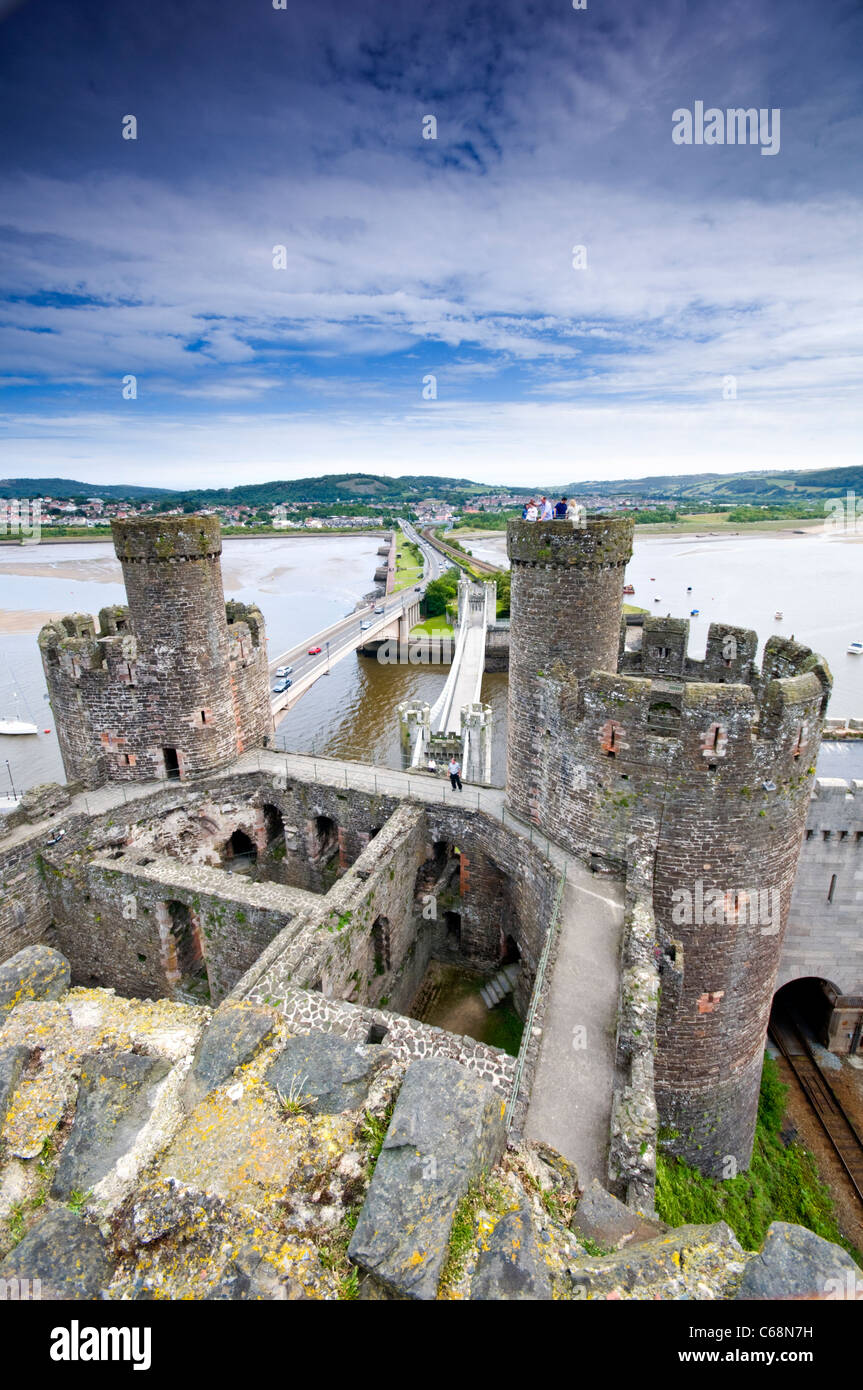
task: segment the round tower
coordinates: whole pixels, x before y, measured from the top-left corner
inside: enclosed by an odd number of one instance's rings
[[[148,691],[138,710],[138,736],[163,759],[166,776],[194,775],[229,763],[237,754],[237,725],[231,679],[230,642],[221,571],[221,531],[218,517],[194,515],[111,522],[114,545],[123,570],[137,670]]]
[[[542,768],[547,765],[548,744],[556,737],[548,711],[544,678],[553,673],[563,679],[584,677],[595,669],[615,672],[617,665],[625,567],[632,553],[634,522],[630,517],[585,518],[575,525],[568,521],[536,522],[510,521],[507,533],[507,547],[511,565],[511,598],[507,799],[515,814],[538,822],[546,790],[542,784]]]

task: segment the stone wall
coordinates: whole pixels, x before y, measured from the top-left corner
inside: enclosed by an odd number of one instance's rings
[[[509,620],[501,620],[489,625],[486,630],[485,660],[484,664],[486,672],[503,672],[509,670],[510,658],[510,625]]]
[[[633,843],[621,950],[621,967],[616,1048],[616,1072],[613,1096],[608,1169],[610,1190],[624,1197],[627,1204],[641,1211],[653,1212],[658,1134],[658,1118],[654,1084],[654,1055],[656,1046],[660,980],[657,968],[656,927],[651,898],[649,862]]]
[[[863,833],[863,782],[818,777],[813,788],[776,983],[777,988],[800,978],[815,977],[829,983],[834,1017],[828,1024],[831,1047],[844,1052],[851,1046],[863,1012]]]

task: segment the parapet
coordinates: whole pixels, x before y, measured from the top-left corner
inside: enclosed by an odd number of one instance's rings
[[[780,637],[771,637],[765,646],[763,666],[760,673],[755,663],[758,636],[753,630],[722,623],[712,623],[708,630],[705,659],[699,660],[688,657],[689,621],[684,619],[648,616],[644,619],[641,646],[627,651],[622,643],[626,624],[621,625],[620,672],[626,676],[691,682],[697,687],[718,686],[730,700],[733,686],[752,686],[768,722],[784,708],[819,698],[825,711],[832,683],[829,669],[821,657],[802,644]]]
[[[43,626],[39,633],[38,644],[44,659],[50,666],[66,668],[70,674],[78,675],[84,669],[90,670],[102,668],[104,661],[104,653],[102,645],[96,635],[94,619],[90,616],[76,614],[53,620]]]
[[[248,605],[235,600],[229,600],[226,604],[226,616],[229,627],[229,637],[243,639],[239,628],[244,625],[248,629],[253,647],[259,647],[263,644],[265,629],[264,618],[259,608],[255,605]]]
[[[567,521],[528,522],[517,519],[509,521],[507,529],[507,553],[513,564],[595,568],[608,568],[626,565],[632,553],[635,520],[627,516],[585,518],[575,523]]]
[[[220,522],[218,516],[194,515],[112,521],[112,535],[116,552],[122,563],[168,563],[210,559],[220,555],[222,547]]]
[[[817,777],[813,783],[812,800],[821,802],[831,800],[848,800],[856,798],[858,808],[863,816],[863,780],[859,779],[846,780],[837,778]]]

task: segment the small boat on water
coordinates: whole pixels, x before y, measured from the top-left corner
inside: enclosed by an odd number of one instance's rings
[[[863,642],[851,642],[847,649],[847,654],[863,655]]]
[[[774,615],[775,621],[779,621],[783,620],[783,613],[780,611],[776,611]]]
[[[699,615],[699,611],[697,608],[690,610],[690,616],[697,616]]]
[[[632,584],[628,584],[623,586],[623,593],[626,595],[632,595],[635,593],[635,589]]]
[[[662,601],[660,596],[656,595],[653,602],[658,603]]]
[[[692,592],[692,586],[687,586],[687,593]]]
[[[12,736],[29,735],[36,735],[38,730],[36,725],[18,720],[10,720],[0,720],[0,735]]]

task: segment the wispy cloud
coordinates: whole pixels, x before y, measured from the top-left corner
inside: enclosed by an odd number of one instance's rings
[[[157,0],[125,28],[112,18],[95,40],[69,10],[40,50],[30,6],[5,22],[10,66],[17,59],[6,100],[26,129],[0,171],[6,275],[0,300],[0,373],[5,377],[4,472],[65,472],[74,457],[94,481],[121,478],[234,481],[239,460],[246,476],[294,476],[320,467],[442,472],[505,480],[586,476],[832,463],[853,456],[860,427],[852,398],[861,368],[860,80],[850,57],[861,19],[835,0],[821,7],[735,0],[718,14],[680,5],[546,13],[522,6],[363,7],[362,15],[329,2],[238,19],[236,8],[219,3],[172,9]],[[698,94],[721,105],[783,106],[782,153],[769,161],[750,148],[680,148],[670,142],[671,112]],[[104,87],[83,90],[76,73],[89,44]],[[122,142],[119,121],[125,110],[139,113],[139,141]],[[439,139],[423,141],[421,120],[435,113]],[[137,399],[121,399],[122,378],[137,377]],[[722,401],[722,380],[734,375],[738,399]],[[432,373],[438,399],[424,403],[421,384]],[[585,247],[585,268],[573,268],[573,247]]]

